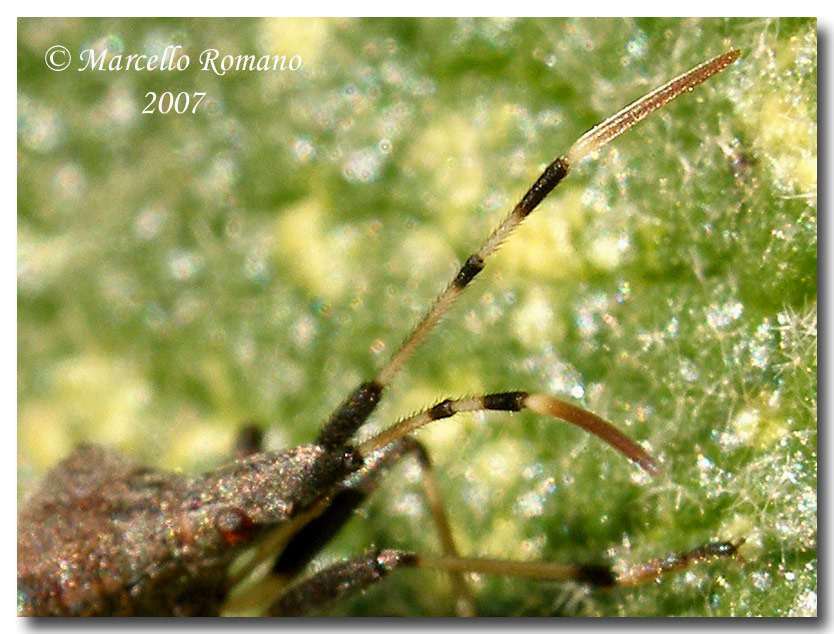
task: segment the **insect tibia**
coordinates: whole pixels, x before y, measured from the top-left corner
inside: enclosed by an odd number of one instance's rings
[[[401,566],[414,565],[415,555],[392,550],[381,550],[377,549],[368,551],[361,555],[335,564],[294,585],[275,602],[269,611],[269,616],[301,616],[320,609],[324,606],[363,590],[384,578],[389,572]]]
[[[734,542],[711,542],[700,546],[690,551],[672,554],[661,558],[652,559],[636,565],[630,566],[619,575],[617,583],[622,586],[634,586],[652,581],[664,575],[684,571],[697,564],[719,559],[741,559],[738,550],[745,540],[740,539]]]

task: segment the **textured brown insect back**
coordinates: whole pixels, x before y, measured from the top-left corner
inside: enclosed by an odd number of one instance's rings
[[[21,510],[18,523],[18,587],[21,615],[216,615],[227,592],[227,568],[232,559],[257,536],[260,530],[290,521],[321,497],[322,480],[328,483],[345,475],[341,459],[314,445],[302,446],[284,453],[255,453],[220,467],[199,478],[188,478],[172,473],[154,471],[101,446],[87,445],[76,450],[46,476]]]
[[[390,382],[503,241],[569,173],[570,167],[659,109],[733,63],[741,53],[733,49],[690,70],[638,100],[581,136],[565,155],[552,162],[478,250],[469,257],[414,330],[373,379],[361,383],[326,422],[315,443],[276,453],[261,451],[258,431],[247,429],[238,446],[237,459],[195,479],[143,466],[106,448],[89,444],[79,448],[50,472],[23,504],[18,516],[18,610],[21,615],[89,616],[94,615],[219,615],[241,573],[230,573],[231,564],[247,548],[272,559],[272,579],[290,582],[265,609],[271,615],[305,614],[377,582],[400,566],[445,570],[451,577],[460,605],[467,606],[468,592],[464,573],[500,574],[555,580],[571,580],[600,587],[641,583],[710,558],[735,556],[739,543],[715,542],[634,568],[627,576],[619,576],[606,564],[561,565],[548,562],[514,562],[459,557],[431,469],[429,455],[412,433],[424,425],[471,411],[529,411],[581,427],[650,473],[658,472],[656,461],[636,442],[598,416],[549,395],[510,391],[461,399],[446,399],[359,444],[354,436],[372,414]],[[424,474],[424,489],[443,551],[439,556],[376,548],[328,567],[300,581],[293,581],[371,492],[385,467],[408,455],[415,456]],[[460,611],[471,615],[471,606]]]

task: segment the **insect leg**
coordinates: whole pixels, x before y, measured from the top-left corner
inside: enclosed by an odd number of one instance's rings
[[[734,542],[711,542],[690,551],[652,560],[630,568],[623,573],[618,573],[609,564],[581,564],[569,565],[537,561],[526,562],[480,558],[467,558],[445,555],[427,555],[395,550],[370,550],[361,555],[335,564],[293,585],[274,602],[269,611],[270,616],[300,616],[319,610],[324,606],[368,588],[394,570],[403,567],[518,577],[552,581],[572,581],[589,585],[601,589],[611,589],[619,586],[628,587],[652,581],[663,575],[682,571],[696,564],[720,558],[738,558],[738,548],[744,540]]]
[[[249,421],[239,430],[235,446],[235,458],[241,458],[263,450],[263,443],[264,433],[262,428],[253,421]]]
[[[267,612],[267,616],[302,616],[317,612],[324,607],[363,590],[384,578],[389,572],[404,565],[414,565],[407,560],[414,558],[413,554],[399,551],[374,549],[353,558],[338,562],[300,581],[289,588],[273,603]]]
[[[741,545],[746,541],[743,537],[733,542],[711,542],[700,546],[688,552],[674,554],[661,558],[654,559],[626,568],[618,577],[618,586],[635,586],[652,581],[666,574],[683,571],[699,562],[722,558],[731,558],[742,559],[738,552]]]
[[[738,551],[744,539],[733,542],[709,542],[689,551],[673,554],[628,567],[619,573],[610,565],[597,563],[568,565],[542,561],[519,561],[479,558],[450,557],[445,555],[401,554],[398,560],[399,564],[428,569],[519,577],[557,581],[574,581],[605,589],[617,587],[630,587],[653,581],[665,575],[683,571],[699,563],[724,558],[740,558]]]

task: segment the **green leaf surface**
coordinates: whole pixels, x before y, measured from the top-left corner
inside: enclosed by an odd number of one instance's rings
[[[572,428],[530,414],[471,416],[442,421],[418,433],[432,453],[460,550],[467,555],[566,562],[607,561],[622,566],[718,540],[744,539],[743,559],[704,564],[645,586],[601,594],[578,586],[483,576],[471,580],[478,612],[485,615],[779,616],[816,614],[817,41],[815,20],[531,20],[243,20],[160,19],[21,19],[18,23],[18,436],[20,495],[82,440],[111,444],[156,466],[198,473],[225,460],[244,421],[263,423],[273,449],[310,442],[329,413],[359,381],[373,376],[460,265],[548,164],[590,126],[680,72],[735,46],[744,52],[736,64],[579,165],[504,247],[409,363],[372,420],[376,430],[447,397],[515,389],[554,394],[600,414],[643,444],[662,464],[660,476],[648,478],[604,444]],[[395,468],[380,489],[323,554],[320,564],[376,546],[439,552],[413,464]],[[351,602],[333,606],[330,614],[445,615],[454,613],[449,581],[440,573],[404,571]],[[187,71],[50,71],[43,63],[45,49],[57,42],[76,56],[85,49],[157,54],[176,44],[192,59]],[[199,71],[199,53],[211,47],[227,54],[302,56],[298,72]],[[195,114],[142,114],[150,92],[208,93]]]

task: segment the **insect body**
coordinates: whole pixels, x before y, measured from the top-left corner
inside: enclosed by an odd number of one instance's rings
[[[477,572],[585,582],[600,587],[640,583],[706,558],[734,556],[739,543],[720,542],[700,546],[689,552],[655,560],[619,575],[606,565],[565,566],[543,562],[511,562],[459,557],[434,484],[427,453],[411,434],[422,425],[463,412],[491,410],[513,412],[525,409],[577,425],[602,439],[651,474],[657,471],[656,463],[643,448],[598,416],[548,395],[506,392],[465,399],[447,399],[359,444],[354,437],[374,411],[386,387],[462,291],[485,266],[485,261],[566,175],[573,165],[657,110],[736,61],[740,51],[733,50],[701,64],[640,99],[580,137],[565,155],[550,164],[505,220],[467,261],[405,342],[372,380],[361,383],[331,416],[314,443],[280,453],[262,452],[256,439],[236,460],[196,479],[149,469],[102,447],[89,445],[78,449],[46,476],[21,509],[18,522],[18,573],[19,613],[25,615],[211,615],[220,613],[240,575],[230,573],[230,566],[244,550],[260,546],[277,558],[271,571],[276,578],[293,580],[371,491],[383,468],[406,455],[415,455],[424,469],[426,492],[444,552],[435,556],[392,550],[371,550],[290,585],[268,604],[268,614],[303,614],[374,583],[396,568],[407,566],[448,570],[464,605],[467,593],[462,573]]]
[[[303,446],[282,454],[256,452],[196,479],[149,470],[103,447],[90,445],[78,449],[46,477],[22,513],[18,560],[26,565],[19,576],[19,592],[23,598],[23,614],[129,615],[134,614],[200,615],[216,613],[225,596],[227,567],[242,545],[250,544],[262,528],[287,522],[310,506],[326,488],[349,472],[349,465],[337,455],[327,453],[322,446]]]

